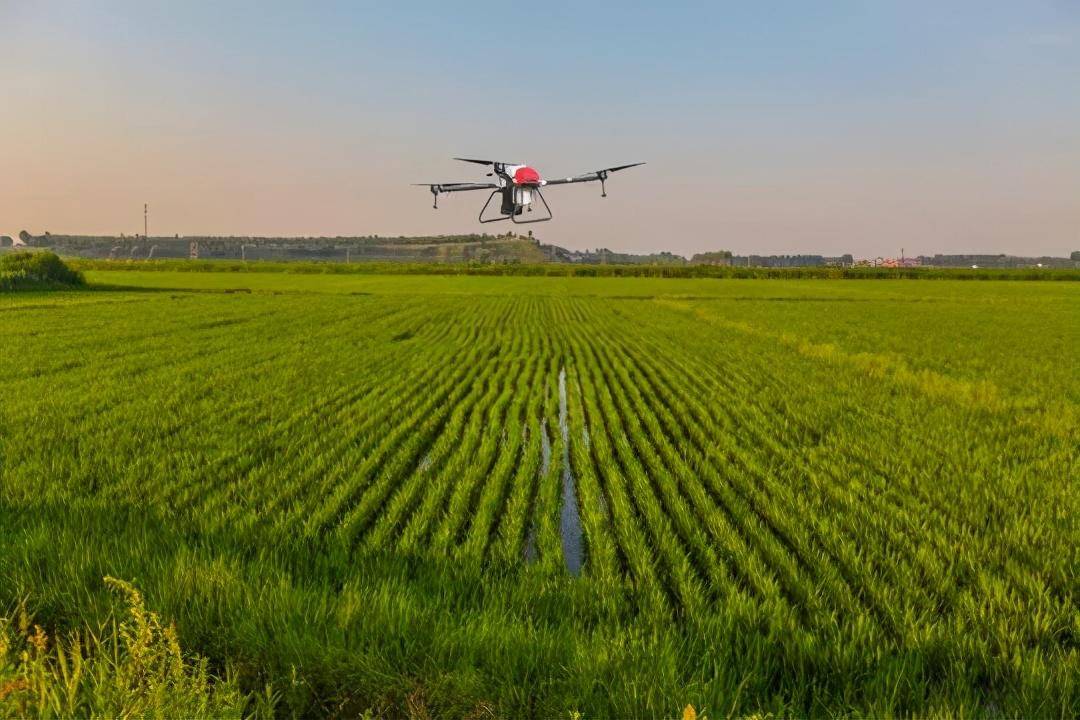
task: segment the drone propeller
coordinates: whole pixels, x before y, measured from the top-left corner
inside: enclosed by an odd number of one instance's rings
[[[455,157],[454,160],[483,165],[498,167],[504,167],[518,164],[508,162],[466,158],[461,158]]]
[[[613,172],[634,167],[647,164],[643,162],[639,162],[604,169],[599,171],[600,173]]]
[[[597,179],[601,182],[602,193],[601,197],[607,197],[606,188],[606,180],[609,173],[645,164],[643,161],[638,163],[635,163],[607,168],[595,172]]]

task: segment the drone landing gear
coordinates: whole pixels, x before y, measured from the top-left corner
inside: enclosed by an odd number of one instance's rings
[[[518,219],[525,211],[532,212],[532,208],[520,205],[502,205],[499,216],[484,218],[495,196],[506,192],[502,189],[493,191],[482,208],[478,217],[479,223],[490,223],[509,220],[515,224],[527,224],[548,221],[553,218],[553,213],[539,189],[535,188],[532,192],[539,197],[548,216],[535,219],[522,220]]]
[[[512,222],[516,224],[527,224],[548,221],[553,218],[552,212],[544,197],[537,186],[533,191],[541,200],[547,213],[547,216],[535,219],[525,220],[518,220],[517,218],[521,211],[520,207],[513,215],[510,216]],[[531,205],[527,211],[532,212]]]
[[[496,217],[485,219],[484,215],[496,195],[502,193],[502,189],[497,189],[492,192],[487,201],[481,210],[478,218],[480,223],[488,223],[501,221],[509,219],[509,215],[501,215]]]

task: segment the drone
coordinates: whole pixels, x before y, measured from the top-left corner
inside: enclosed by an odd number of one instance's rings
[[[552,212],[541,191],[544,186],[600,181],[603,198],[607,196],[605,183],[610,173],[645,164],[641,162],[606,168],[570,177],[546,180],[532,167],[522,164],[465,158],[454,158],[455,160],[487,166],[493,169],[486,176],[495,178],[495,182],[475,183],[414,183],[419,186],[427,186],[434,197],[433,208],[438,209],[438,196],[443,193],[479,190],[492,190],[479,215],[479,223],[486,223],[509,220],[516,224],[525,224],[552,220]],[[534,198],[538,198],[547,214],[543,217],[531,218],[526,214],[533,211]],[[502,197],[497,215],[488,210],[497,194]]]

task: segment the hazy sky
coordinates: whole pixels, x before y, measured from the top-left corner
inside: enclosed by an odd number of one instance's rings
[[[151,234],[383,235],[504,231],[503,225],[476,224],[482,193],[443,196],[433,212],[428,191],[410,182],[480,180],[484,170],[449,160],[458,155],[528,162],[552,177],[638,160],[649,164],[611,177],[607,200],[593,184],[548,190],[556,221],[532,226],[542,239],[572,247],[691,252],[725,248],[741,252],[853,252],[856,256],[943,251],[979,251],[1061,255],[1080,248],[1080,0],[1039,0],[678,3],[441,2],[317,3],[0,0],[0,232],[141,233],[143,201],[151,204]]]

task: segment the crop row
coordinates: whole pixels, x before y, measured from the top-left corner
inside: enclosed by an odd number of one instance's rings
[[[899,694],[915,698],[931,676],[974,687],[1054,689],[1059,699],[1074,691],[1065,678],[1079,668],[1077,438],[1020,421],[1008,402],[980,405],[920,391],[831,351],[813,353],[726,316],[731,305],[555,295],[327,296],[179,294],[149,302],[75,303],[59,311],[8,308],[1,359],[12,369],[0,414],[0,492],[11,507],[131,503],[179,529],[191,543],[223,543],[240,558],[273,557],[303,582],[321,567],[342,586],[350,563],[402,563],[402,567],[449,567],[477,578],[535,578],[565,591],[582,616],[611,634],[629,626],[678,630],[687,655],[709,628],[748,628],[777,646],[776,666],[758,676],[756,692],[767,695],[777,673],[831,678],[868,676],[887,664]],[[454,605],[475,609],[469,594]]]

